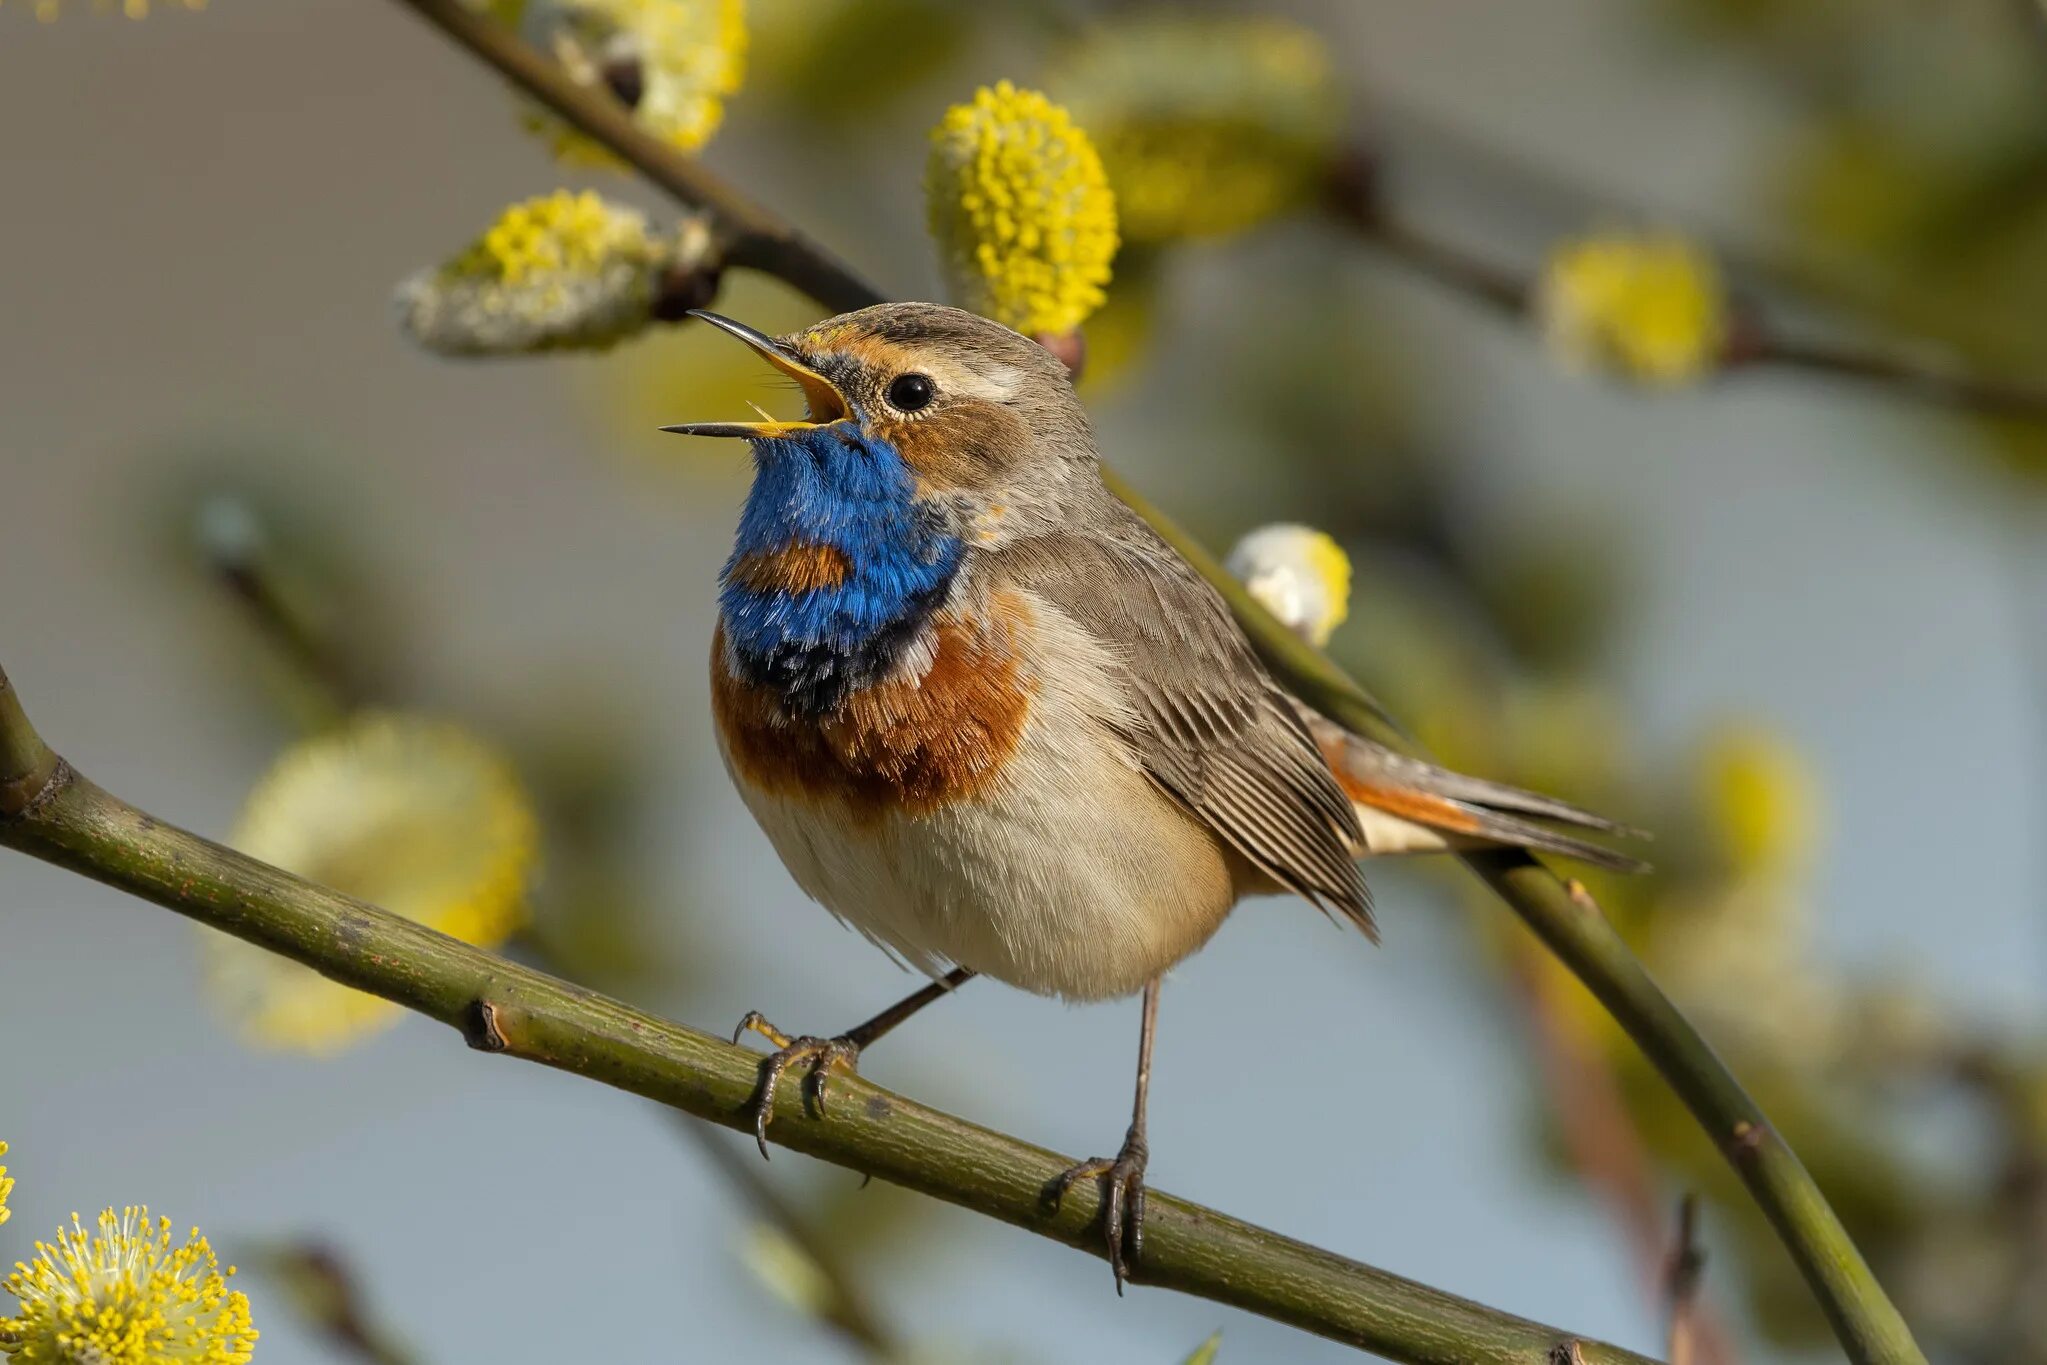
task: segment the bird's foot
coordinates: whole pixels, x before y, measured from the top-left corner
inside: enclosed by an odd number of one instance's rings
[[[825,1113],[827,1084],[833,1070],[855,1073],[861,1046],[849,1037],[788,1036],[774,1027],[759,1011],[750,1011],[734,1032],[734,1043],[751,1030],[767,1039],[778,1049],[763,1061],[760,1084],[750,1109],[754,1130],[763,1159],[769,1156],[766,1133],[773,1115],[777,1089],[785,1074],[795,1067],[804,1067],[803,1093],[807,1103],[821,1116]]]
[[[1047,1201],[1055,1209],[1072,1186],[1085,1179],[1102,1180],[1102,1224],[1108,1258],[1120,1297],[1133,1265],[1142,1257],[1145,1196],[1144,1176],[1149,1150],[1140,1128],[1132,1127],[1115,1159],[1096,1158],[1081,1162],[1059,1175],[1047,1189]]]

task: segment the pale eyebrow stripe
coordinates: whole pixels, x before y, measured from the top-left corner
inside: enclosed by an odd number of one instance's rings
[[[949,364],[933,372],[940,386],[968,396],[1001,402],[1016,395],[1023,374],[1015,367],[997,362],[989,362],[982,368]]]

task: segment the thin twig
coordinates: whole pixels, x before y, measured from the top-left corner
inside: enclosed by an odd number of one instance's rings
[[[1795,371],[1868,383],[1888,391],[1985,416],[2036,419],[2047,418],[2047,389],[2031,384],[1976,375],[1959,368],[1909,360],[1894,354],[1822,341],[1797,339],[1760,330],[1751,323],[1744,331],[1737,331],[1724,363],[1729,371],[1760,367]]]
[[[901,1344],[873,1309],[865,1291],[850,1273],[843,1256],[836,1254],[808,1221],[761,1174],[762,1164],[749,1146],[741,1152],[703,1123],[679,1113],[675,1126],[706,1158],[756,1215],[779,1231],[823,1277],[829,1297],[816,1314],[870,1358],[884,1362],[901,1357]]]
[[[1669,1303],[1668,1248],[1673,1237],[1657,1195],[1654,1169],[1638,1128],[1628,1113],[1612,1064],[1582,1028],[1576,1027],[1560,993],[1561,979],[1548,970],[1539,945],[1523,939],[1511,948],[1512,971],[1525,1013],[1551,1117],[1560,1130],[1567,1155],[1582,1181],[1605,1200],[1624,1232],[1656,1307]],[[1691,1365],[1738,1365],[1731,1335],[1703,1301],[1691,1305],[1689,1341],[1695,1346]]]
[[[472,1048],[531,1061],[617,1087],[736,1130],[749,1132],[762,1059],[759,1055],[450,938],[413,921],[336,893],[162,822],[101,789],[58,759],[36,735],[4,673],[0,673],[0,843],[158,904],[457,1029]],[[1132,1279],[1228,1304],[1412,1365],[1535,1365],[1571,1343],[1589,1365],[1644,1365],[1648,1358],[1493,1310],[1155,1191],[1148,1196],[1145,1250]],[[799,1086],[782,1090],[769,1136],[797,1151],[957,1204],[1099,1256],[1099,1192],[1085,1182],[1056,1207],[1045,1196],[1069,1159],[919,1105],[855,1075],[835,1077],[828,1111],[814,1113]]]
[[[1513,271],[1495,265],[1428,233],[1393,215],[1383,200],[1376,161],[1369,152],[1353,151],[1338,158],[1329,171],[1322,200],[1330,214],[1360,237],[1414,270],[1501,317],[1519,322],[1532,312],[1533,282]]]
[[[204,503],[196,520],[195,543],[206,569],[288,671],[323,723],[333,723],[362,705],[363,687],[350,659],[327,631],[299,607],[281,583],[260,522],[251,508],[234,496],[219,493]]]
[[[1984,416],[2047,419],[2047,385],[1976,375],[1958,367],[1913,359],[1893,352],[1795,337],[1776,329],[1750,309],[1739,309],[1718,369],[1724,378],[1759,369],[1785,370],[1859,382],[1930,403]],[[1350,228],[1359,239],[1496,316],[1524,325],[1533,319],[1538,285],[1534,275],[1495,264],[1390,213],[1368,153],[1351,153],[1337,162],[1325,187],[1324,202],[1334,218]]]
[[[1669,1255],[1666,1276],[1669,1311],[1667,1365],[1701,1365],[1705,1358],[1702,1348],[1703,1329],[1698,1291],[1704,1268],[1704,1254],[1697,1241],[1698,1205],[1696,1195],[1687,1193],[1680,1204],[1675,1245]]]
[[[366,1365],[419,1365],[418,1357],[375,1317],[369,1306],[356,1271],[336,1247],[317,1241],[305,1241],[258,1249],[258,1264],[282,1282],[306,1320],[335,1350]]]

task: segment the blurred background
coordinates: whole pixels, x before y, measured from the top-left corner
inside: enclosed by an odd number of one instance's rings
[[[1446,255],[1533,282],[1561,242],[1610,229],[1670,231],[1720,263],[1735,323],[1818,350],[2047,385],[2047,22],[2028,0],[1528,0],[1297,2],[1152,10],[1153,33],[1254,11],[1304,30],[1334,111],[1314,169],[1351,195],[1339,214],[1292,189],[1254,222],[1126,232],[1084,383],[1107,457],[1218,551],[1261,522],[1310,520],[1350,553],[1354,597],[1329,647],[1454,764],[1577,799],[1658,832],[1655,876],[1591,887],[1806,1157],[1938,1362],[2047,1362],[2047,424],[1799,364],[1739,364],[1683,384],[1587,373],[1542,329],[1416,267]],[[509,950],[713,1032],[753,1009],[806,1033],[846,1028],[917,984],[801,897],[727,785],[707,725],[705,653],[746,462],[651,429],[781,401],[737,348],[694,329],[652,329],[603,353],[456,362],[423,353],[393,322],[398,281],[459,253],[513,200],[587,186],[667,222],[675,211],[625,175],[553,157],[496,80],[395,4],[228,0],[130,22],[111,10],[0,4],[0,657],[51,744],[108,788],[197,832],[224,839],[275,759],[363,704],[445,718],[501,757],[537,813],[539,876]],[[0,1256],[12,1260],[70,1211],[145,1200],[241,1262],[266,1361],[791,1360],[1179,1361],[1220,1327],[1222,1360],[1337,1361],[1341,1349],[1227,1309],[1143,1288],[1118,1301],[1099,1261],[785,1152],[762,1168],[745,1143],[572,1078],[481,1058],[417,1018],[308,1056],[246,1008],[289,988],[207,946],[180,919],[11,854],[0,860],[0,1129],[18,1185]],[[1372,868],[1387,943],[1377,951],[1293,901],[1253,903],[1166,988],[1151,1117],[1156,1186],[1491,1305],[1655,1353],[1664,1350],[1663,1254],[1682,1192],[1700,1193],[1706,1306],[1725,1361],[1828,1358],[1803,1287],[1672,1100],[1507,914],[1449,868]],[[902,298],[943,295],[921,189],[929,128],[978,86],[1004,77],[1115,114],[1081,54],[1129,21],[1119,5],[748,0],[746,72],[704,157]],[[978,982],[865,1059],[875,1081],[1065,1153],[1109,1150],[1125,1122],[1136,1004],[1070,1008]],[[818,316],[782,286],[734,272],[718,308],[773,333]],[[763,1189],[797,1208],[815,1255],[765,1212]],[[819,1257],[865,1299],[850,1331]],[[375,1325],[341,1321],[338,1267]]]

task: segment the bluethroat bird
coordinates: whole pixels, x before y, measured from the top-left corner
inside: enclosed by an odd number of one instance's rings
[[[1348,733],[1290,696],[1264,670],[1218,594],[1103,485],[1089,424],[1062,365],[1032,340],[956,308],[911,303],[868,307],[778,339],[701,311],[803,390],[806,420],[692,423],[665,430],[750,441],[755,472],[723,579],[710,665],[716,732],[730,777],[792,876],[809,896],[934,982],[876,1017],[837,1037],[785,1036],[755,1012],[741,1023],[774,1043],[752,1114],[763,1153],[777,1083],[794,1067],[820,1110],[828,1076],[911,1015],[977,974],[1076,1002],[1144,994],[1133,1120],[1117,1158],[1082,1162],[1046,1191],[1052,1201],[1079,1179],[1103,1180],[1103,1230],[1119,1289],[1141,1246],[1146,1097],[1162,976],[1205,943],[1245,895],[1292,891],[1377,939],[1360,856],[1487,844],[1543,849],[1618,868],[1634,861],[1539,822],[1625,833],[1621,827],[1559,801],[1437,768]]]

